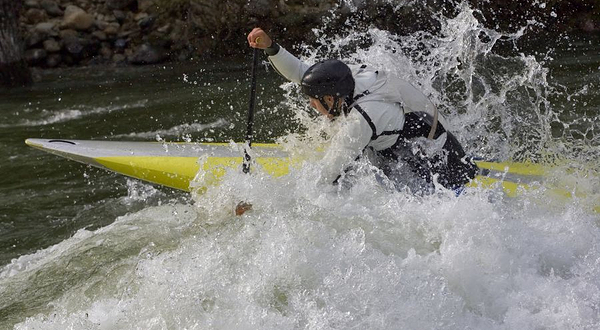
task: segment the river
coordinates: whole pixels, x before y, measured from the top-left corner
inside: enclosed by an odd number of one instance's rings
[[[516,50],[509,44],[520,35],[504,35],[482,28],[468,9],[458,17],[443,24],[445,39],[417,34],[400,39],[378,30],[350,31],[348,38],[330,38],[330,47],[300,47],[304,61],[313,62],[325,53],[342,54],[346,60],[387,68],[419,85],[440,107],[468,153],[492,159],[544,162],[558,167],[550,181],[516,198],[503,197],[500,190],[474,189],[457,198],[444,193],[423,197],[383,191],[369,178],[345,192],[322,191],[313,181],[315,169],[308,164],[282,179],[227,173],[222,184],[198,196],[154,186],[76,163],[26,147],[23,140],[30,137],[81,139],[157,141],[241,141],[244,135],[249,88],[249,58],[140,67],[90,67],[41,71],[41,81],[26,89],[0,91],[0,287],[0,328],[26,329],[594,329],[600,328],[600,215],[594,211],[600,192],[597,164],[600,160],[600,37],[591,35],[556,36],[531,42],[526,48]],[[255,141],[298,144],[298,148],[312,148],[301,136],[322,129],[323,122],[306,111],[307,101],[263,61],[259,70]],[[584,193],[566,201],[551,201],[544,192],[557,184],[570,188],[574,184]],[[254,210],[240,218],[231,215],[231,204],[240,198],[254,202]],[[369,39],[371,47],[355,49],[351,38]]]

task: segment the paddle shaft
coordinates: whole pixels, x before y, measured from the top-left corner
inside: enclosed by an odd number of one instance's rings
[[[258,64],[259,51],[256,47],[253,50],[253,57],[251,71],[251,86],[249,104],[248,114],[247,121],[247,129],[245,138],[247,146],[244,150],[244,160],[242,168],[244,173],[249,173],[250,167],[251,157],[246,148],[250,148],[252,143],[253,135],[254,112],[256,96],[256,72]]]

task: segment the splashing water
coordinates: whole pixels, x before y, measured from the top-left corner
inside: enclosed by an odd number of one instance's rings
[[[475,190],[460,198],[444,194],[419,198],[399,192],[391,194],[381,189],[374,180],[362,180],[351,190],[338,195],[325,192],[305,178],[315,171],[308,166],[284,181],[257,174],[250,176],[229,172],[222,184],[196,197],[196,205],[176,204],[152,207],[120,218],[113,224],[93,232],[81,231],[71,239],[36,255],[38,260],[10,274],[3,273],[4,285],[25,282],[39,290],[52,282],[70,286],[58,295],[54,288],[46,294],[55,295],[50,306],[40,308],[43,313],[25,320],[17,329],[62,329],[66,327],[93,329],[143,328],[147,329],[316,328],[354,328],[535,329],[591,328],[598,323],[599,231],[593,216],[573,205],[556,213],[540,204],[496,200],[495,192]],[[231,215],[231,207],[240,199],[253,202],[255,210],[240,219]],[[24,291],[8,293],[29,297],[28,289],[20,287]],[[25,257],[13,263],[12,268],[27,261]]]
[[[44,109],[32,108],[34,109],[26,109],[25,112],[31,113],[40,112],[43,119],[31,120],[23,120],[16,123],[0,124],[0,127],[2,127],[37,126],[51,125],[56,123],[60,123],[79,119],[86,116],[91,116],[99,114],[126,110],[132,108],[141,108],[147,106],[147,100],[141,100],[131,104],[126,104],[117,106],[97,107],[89,109],[89,107],[82,107],[82,109],[69,109],[57,111],[53,111]]]
[[[342,38],[319,34],[325,47],[302,49],[306,62],[338,54],[354,40],[370,39],[370,47],[353,50],[343,59],[389,69],[419,86],[440,106],[451,128],[469,153],[491,158],[544,161],[570,160],[570,164],[556,168],[556,179],[578,182],[586,178],[588,195],[558,204],[546,199],[551,186],[544,183],[514,199],[505,198],[500,189],[472,188],[458,198],[448,191],[422,197],[382,188],[367,163],[351,190],[325,189],[315,183],[319,170],[316,162],[306,161],[284,178],[273,178],[257,170],[249,176],[233,170],[226,173],[221,183],[185,200],[161,202],[116,219],[114,223],[94,231],[82,229],[72,237],[52,247],[15,260],[0,271],[0,290],[5,298],[0,298],[0,316],[17,329],[510,329],[596,329],[600,323],[600,217],[585,207],[600,190],[593,163],[598,161],[597,117],[590,122],[567,115],[550,100],[565,89],[549,82],[548,69],[531,55],[500,56],[493,50],[497,42],[520,38],[524,31],[509,35],[483,28],[470,8],[464,6],[455,18],[441,20],[440,34],[420,32],[401,37],[373,28],[362,31],[349,30]],[[311,146],[326,143],[334,128],[304,111],[306,102],[291,83],[282,85],[287,100],[280,107],[291,107],[303,131],[280,138],[284,148],[311,161],[319,158]],[[232,215],[233,208],[241,200],[252,203],[254,210],[239,218]],[[567,126],[587,134],[585,139],[565,138]],[[126,200],[138,201],[154,190],[132,187],[144,193],[130,193]],[[560,122],[564,130],[556,133],[555,124]]]

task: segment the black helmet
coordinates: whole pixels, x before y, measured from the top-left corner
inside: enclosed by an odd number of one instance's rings
[[[340,101],[353,95],[355,84],[350,68],[345,64],[338,60],[332,59],[319,62],[310,67],[304,74],[301,81],[301,88],[304,93],[311,97],[318,99],[323,106],[329,113],[335,117],[340,114],[339,107]],[[323,98],[328,95],[334,97],[334,104],[330,109]],[[341,102],[344,112],[347,113],[347,104]]]
[[[342,62],[334,59],[330,59],[316,63],[310,67],[304,74],[301,81],[301,88],[304,93],[311,97],[318,98],[328,95],[335,97],[344,97],[352,94],[354,90],[355,84],[350,68]]]

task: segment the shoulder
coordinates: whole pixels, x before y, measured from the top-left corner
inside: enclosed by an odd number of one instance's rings
[[[396,114],[402,114],[402,107],[400,103],[394,102],[389,102],[381,100],[371,99],[373,100],[366,100],[357,105],[353,107],[358,113],[363,112],[371,116],[375,116],[379,115],[383,113],[390,112]]]
[[[349,65],[355,82],[355,94],[359,94],[368,89],[372,89],[373,85],[377,82],[378,72],[364,65]]]
[[[353,74],[353,76],[369,74],[375,74],[378,70],[374,68],[364,64],[348,64],[348,66]]]

